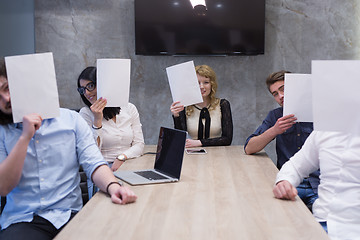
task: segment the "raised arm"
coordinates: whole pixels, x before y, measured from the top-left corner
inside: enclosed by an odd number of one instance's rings
[[[29,114],[23,118],[23,130],[17,142],[9,154],[0,164],[0,195],[4,196],[13,190],[12,189],[16,187],[20,180],[27,152],[27,148],[31,139],[35,133],[35,131],[39,129],[41,125],[42,119],[40,115],[36,114]],[[4,145],[2,144],[1,149],[4,154]]]
[[[186,119],[186,115],[184,106],[183,105],[179,105],[180,102],[178,101],[171,104],[170,108],[171,113],[172,111],[172,115],[174,123],[174,128],[177,129],[187,131]]]
[[[287,115],[282,117],[278,119],[277,120],[275,124],[259,135],[254,136],[250,138],[250,139],[246,145],[245,150],[246,154],[252,154],[260,151],[264,149],[264,147],[268,144],[278,135],[283,133],[293,125],[295,124],[297,119],[295,118],[293,114],[289,115]],[[263,123],[264,126],[267,123]]]

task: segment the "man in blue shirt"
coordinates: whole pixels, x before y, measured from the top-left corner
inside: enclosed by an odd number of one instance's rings
[[[269,113],[263,122],[254,133],[247,138],[244,148],[246,154],[253,154],[260,151],[276,137],[277,168],[280,169],[284,163],[298,151],[299,151],[307,138],[313,130],[313,123],[296,122],[296,117],[292,114],[283,117],[284,85],[284,77],[285,73],[291,73],[286,71],[279,71],[269,75],[266,81],[268,89],[273,96],[275,100],[281,107],[275,109],[269,112]],[[319,183],[319,170],[313,173],[312,173],[297,187],[298,195],[311,211],[312,205],[318,197],[317,190]]]
[[[14,124],[12,118],[12,110],[5,65],[0,60],[0,196],[7,196],[7,202],[0,218],[0,224],[2,228],[0,235],[0,239],[53,239],[61,229],[82,206],[80,185],[79,167],[81,164],[88,177],[89,175],[99,188],[110,195],[112,202],[120,205],[136,201],[136,195],[128,188],[121,186],[104,160],[93,138],[92,133],[87,124],[78,113],[65,109],[60,109],[60,116],[55,118],[43,120],[40,115],[35,113],[24,116],[22,123]]]

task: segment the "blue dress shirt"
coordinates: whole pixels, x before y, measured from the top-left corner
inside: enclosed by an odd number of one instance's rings
[[[93,138],[91,130],[83,118],[77,112],[66,109],[60,109],[60,117],[43,120],[40,129],[38,129],[29,143],[20,181],[16,187],[7,195],[7,202],[3,212],[0,217],[0,224],[3,229],[14,223],[21,222],[28,222],[32,221],[34,215],[38,215],[48,220],[57,228],[63,226],[70,218],[71,211],[79,211],[82,207],[81,191],[79,185],[80,181],[79,170],[79,166],[81,165],[89,178],[95,169],[101,165],[106,164]],[[0,125],[0,162],[4,161],[17,142],[22,132],[22,124],[16,124]]]
[[[294,154],[300,150],[304,143],[307,138],[313,130],[313,123],[303,122],[298,122],[282,134],[277,135],[276,140],[277,166],[278,169],[280,169],[284,163],[288,161]],[[283,116],[283,108],[279,107],[269,112],[267,116],[264,120],[262,124],[258,127],[254,133],[248,137],[245,143],[244,148],[246,147],[249,141],[252,137],[260,135],[270,128],[273,127],[278,119]],[[319,184],[319,171],[310,174],[309,181],[316,194],[317,192],[317,187]]]

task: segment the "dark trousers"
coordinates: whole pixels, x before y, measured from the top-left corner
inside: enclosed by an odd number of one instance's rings
[[[19,240],[50,240],[54,238],[61,230],[64,226],[59,229],[57,229],[47,220],[39,216],[35,215],[33,220],[30,222],[21,222],[13,224],[8,227],[0,232],[0,240],[14,240],[12,239]],[[72,212],[70,220],[76,214]]]

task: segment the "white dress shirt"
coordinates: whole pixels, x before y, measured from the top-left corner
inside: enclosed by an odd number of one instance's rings
[[[320,168],[320,184],[318,188],[318,193],[319,197],[315,202],[313,206],[313,213],[318,222],[327,221],[328,231],[329,236],[332,240],[337,239],[360,239],[360,136],[336,132],[324,132],[314,131],[308,138],[300,151],[291,158],[282,168],[277,176],[276,182],[287,180],[296,187],[306,175]]]
[[[95,140],[99,137],[100,141],[99,147],[106,161],[113,162],[119,154],[125,154],[129,158],[133,158],[141,156],[144,150],[144,141],[141,122],[140,121],[139,114],[134,104],[129,103],[126,107],[122,107],[119,114],[116,117],[116,123],[112,120],[107,120],[103,117],[102,124],[102,128],[98,130],[92,128]],[[89,126],[93,126],[94,116],[89,107],[83,107],[80,111],[80,115],[85,119]]]

